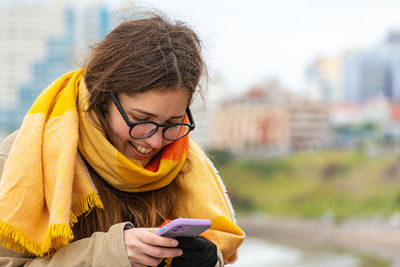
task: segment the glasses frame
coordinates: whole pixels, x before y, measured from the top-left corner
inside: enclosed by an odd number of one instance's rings
[[[190,132],[194,130],[196,125],[195,124],[189,107],[186,108],[186,113],[188,117],[189,121],[189,125],[188,123],[159,123],[152,121],[144,121],[132,122],[129,118],[122,106],[118,98],[114,92],[110,92],[110,93],[112,100],[117,108],[122,117],[130,129],[129,130],[129,134],[132,138],[137,139],[144,139],[150,137],[156,133],[161,126],[162,130],[162,135],[165,140],[170,141],[175,141],[180,139],[186,136]],[[155,130],[150,132],[151,133],[143,137],[134,137],[131,133],[133,128],[136,126],[145,123],[150,123],[156,126]],[[177,126],[180,125],[188,126],[189,128],[188,132],[184,135],[178,138],[174,139],[170,139],[165,137],[165,133],[167,129],[171,127]]]

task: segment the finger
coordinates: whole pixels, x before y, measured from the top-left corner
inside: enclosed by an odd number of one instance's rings
[[[146,230],[153,233],[159,230],[161,228],[143,228]]]
[[[168,247],[177,247],[178,245],[178,241],[172,238],[165,237],[159,236],[155,234],[150,232],[147,232],[142,235],[138,236],[139,240],[143,242],[144,243],[155,246]]]
[[[182,255],[183,253],[183,251],[181,249],[177,248],[170,248],[166,247],[154,246],[146,244],[144,244],[142,248],[143,249],[142,251],[143,253],[152,257],[159,258],[165,258],[178,257]]]

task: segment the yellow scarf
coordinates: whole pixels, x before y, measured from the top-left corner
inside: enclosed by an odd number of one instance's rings
[[[166,146],[160,155],[144,169],[140,163],[128,159],[114,147],[88,117],[85,111],[88,105],[88,94],[83,81],[84,70],[77,70],[64,75],[48,87],[36,100],[24,119],[4,167],[0,184],[0,233],[1,245],[17,252],[27,251],[38,256],[49,254],[70,242],[73,238],[71,227],[78,217],[95,207],[104,208],[99,198],[78,150],[99,175],[116,188],[130,192],[142,192],[161,188],[172,182],[183,166],[188,155],[189,138],[185,137]],[[233,214],[216,174],[208,174],[213,181],[218,183],[214,189],[219,196],[212,196],[216,201],[210,214],[209,205],[204,211],[201,207],[205,200],[199,192],[200,199],[189,199],[188,206],[192,207],[194,214],[188,214],[186,210],[181,211],[182,217],[207,218],[216,219],[215,230],[210,230],[210,238],[217,243],[227,259],[233,259],[236,249],[244,238],[244,234],[233,222]],[[206,179],[204,171],[212,168],[208,161],[200,161],[204,166],[195,163],[191,176]],[[236,235],[234,245],[221,236],[221,231]],[[199,180],[187,181],[186,187],[197,190]],[[200,149],[196,152],[189,152],[201,158],[206,158]],[[219,221],[224,221],[223,226]],[[195,147],[194,143],[189,145]]]

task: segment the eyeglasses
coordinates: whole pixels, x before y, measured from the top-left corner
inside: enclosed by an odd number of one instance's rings
[[[132,122],[128,117],[126,113],[120,103],[115,93],[111,92],[110,93],[113,101],[126,123],[130,128],[129,133],[132,138],[137,139],[144,139],[149,137],[155,134],[161,126],[163,128],[162,135],[164,139],[170,141],[174,141],[184,137],[191,131],[195,129],[195,124],[189,107],[186,108],[186,113],[189,120],[189,124],[185,123],[159,123],[152,121],[144,121]]]

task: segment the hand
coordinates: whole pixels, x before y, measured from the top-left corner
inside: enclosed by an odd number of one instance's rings
[[[131,229],[124,230],[124,241],[128,257],[132,267],[156,266],[161,263],[163,258],[176,257],[180,256],[183,253],[181,249],[177,248],[178,242],[177,240],[170,238],[159,236],[153,233],[159,228],[133,228]]]
[[[176,238],[179,242],[178,248],[181,248],[183,251],[183,255],[179,257],[174,258],[172,262],[172,266],[177,267],[214,267],[217,262],[218,258],[217,253],[217,249],[216,245],[212,242],[200,236],[194,238],[192,237],[180,237]]]

